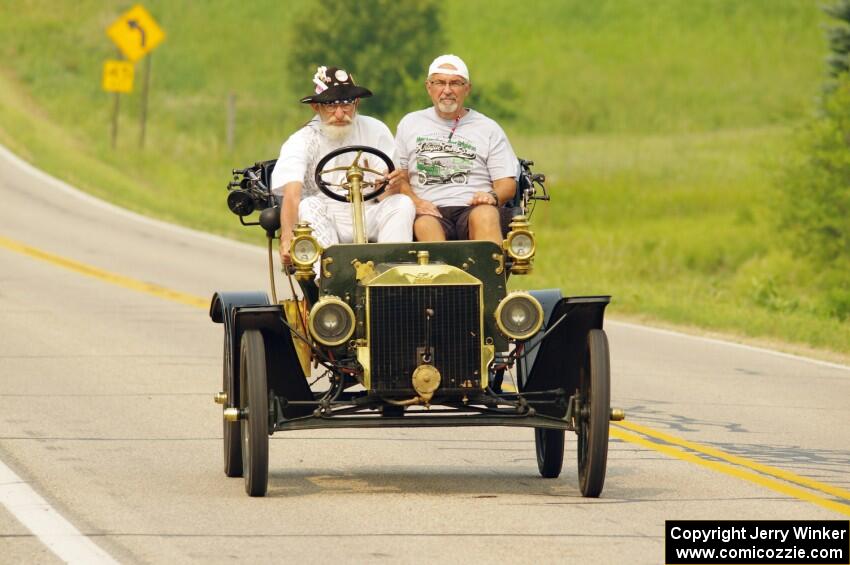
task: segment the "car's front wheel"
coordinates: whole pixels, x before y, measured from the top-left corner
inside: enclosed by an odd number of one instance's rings
[[[246,491],[250,496],[266,496],[268,481],[269,411],[265,347],[262,333],[258,330],[246,330],[242,336],[240,354],[240,391],[242,464]]]
[[[223,448],[224,470],[227,477],[241,477],[243,473],[240,428],[241,421],[232,422],[223,418]],[[231,334],[226,330],[224,335],[223,368],[223,377],[222,390],[228,398],[225,408],[228,404],[232,406],[236,395],[231,350]]]
[[[586,357],[580,376],[579,401],[579,412],[577,416],[578,451],[578,465],[580,489],[584,497],[598,497],[602,490],[606,472],[609,432],[610,408],[610,362],[607,336],[603,330],[595,329],[589,331]]]
[[[563,462],[565,439],[565,435],[564,430],[549,429],[543,428],[535,428],[535,442],[538,466],[540,474],[545,478],[557,478],[561,473]]]

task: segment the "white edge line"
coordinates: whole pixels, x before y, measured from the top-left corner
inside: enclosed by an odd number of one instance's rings
[[[234,246],[243,249],[266,254],[266,250],[261,247],[181,226],[148,217],[112,204],[86,193],[39,169],[24,160],[0,143],[0,155],[28,174],[60,191],[75,197],[89,204],[99,207],[112,213],[124,216],[139,222],[162,229],[216,243]]]
[[[116,560],[80,532],[54,509],[14,472],[0,460],[0,503],[23,525],[28,529],[53,553],[62,560],[68,563],[91,564],[118,564]]]
[[[811,358],[759,347],[713,338],[689,334],[677,331],[652,327],[633,323],[611,320],[606,320],[606,323],[616,325],[653,332],[665,335],[692,339],[720,345],[728,346],[749,351],[771,354],[775,356],[814,364],[822,366],[841,370],[850,371],[850,366]]]
[[[0,144],[0,154],[17,166],[32,175],[62,191],[114,213],[124,215],[137,221],[179,233],[218,243],[227,244],[265,254],[266,251],[256,246],[150,218],[114,205],[83,192],[60,180],[38,169],[22,159]],[[794,360],[807,362],[827,367],[850,371],[850,366],[806,357],[714,338],[697,336],[681,332],[626,322],[614,321],[608,323],[674,336],[682,337],[754,351]]]

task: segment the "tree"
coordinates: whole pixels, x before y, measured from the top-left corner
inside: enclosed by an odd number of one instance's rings
[[[776,200],[780,219],[779,232],[784,235],[797,257],[812,264],[818,273],[821,297],[831,315],[843,320],[850,317],[850,287],[846,284],[850,273],[850,76],[845,72],[839,76],[832,91],[825,99],[821,114],[802,129],[798,138],[798,152],[786,162],[780,184],[781,198]]]
[[[827,31],[827,37],[829,41],[829,47],[832,53],[827,59],[830,74],[835,77],[850,70],[850,0],[838,0],[836,3],[823,8],[824,12],[841,22],[837,25],[830,27]]]
[[[293,22],[293,33],[297,38],[287,66],[294,77],[304,77],[304,81],[293,81],[300,85],[310,85],[309,79],[319,65],[336,66],[346,69],[353,75],[357,84],[370,88],[375,95],[367,100],[368,114],[385,120],[392,127],[403,114],[424,105],[427,101],[424,84],[427,67],[435,56],[441,54],[445,45],[436,0],[362,0],[355,2],[340,0],[323,0],[314,3]],[[305,95],[302,87],[296,95]]]
[[[846,284],[850,273],[850,72],[850,0],[840,0],[823,9],[841,23],[827,30],[827,36],[831,53],[827,60],[832,79],[826,86],[819,114],[798,131],[796,152],[786,161],[781,175],[780,198],[775,200],[779,219],[778,227],[797,258],[814,266],[818,276],[818,284],[822,300],[829,314],[843,320],[850,317],[850,287]]]
[[[838,24],[828,28],[827,33],[828,42],[831,53],[827,58],[828,71],[833,79],[837,79],[840,74],[850,71],[850,0],[839,0],[834,4],[826,6],[822,9],[829,15],[838,20]],[[826,84],[826,93],[831,92],[837,83],[833,80]]]

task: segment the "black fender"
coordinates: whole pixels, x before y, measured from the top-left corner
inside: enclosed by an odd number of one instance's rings
[[[588,333],[593,329],[603,329],[605,307],[610,303],[610,296],[596,296],[556,298],[555,291],[531,291],[544,307],[544,325],[538,334],[525,342],[524,349],[530,352],[523,360],[518,373],[520,391],[527,392],[551,390],[560,388],[565,390],[569,397],[579,386],[579,376],[586,359]],[[560,406],[539,406],[538,411],[544,414],[563,418],[566,413],[566,405]],[[543,335],[551,329],[544,339]]]
[[[224,323],[226,330],[231,320],[231,314],[234,307],[241,306],[259,305],[260,306],[270,304],[267,293],[261,291],[245,291],[241,292],[215,292],[211,300],[209,314],[214,323]]]
[[[528,292],[540,302],[544,312],[542,329],[534,336],[526,341],[525,348],[529,352],[524,359],[523,366],[530,369],[533,365],[539,351],[539,347],[534,347],[540,340],[546,328],[548,328],[555,308],[563,298],[562,294],[560,289],[545,289],[541,290],[532,290]],[[526,375],[529,372],[525,371]]]
[[[290,401],[310,401],[315,400],[296,352],[291,331],[284,322],[285,316],[282,306],[269,304],[267,296],[261,292],[244,293],[216,293],[213,298],[210,313],[213,320],[223,322],[229,339],[234,370],[230,389],[235,392],[233,401],[228,397],[228,406],[238,407],[239,391],[238,367],[240,367],[240,347],[242,335],[247,329],[258,329],[262,333],[265,349],[268,385],[275,395]],[[313,410],[308,406],[294,406],[283,403],[283,417],[292,418],[309,414]]]
[[[216,292],[211,299],[209,314],[214,323],[220,323],[224,325],[224,336],[225,346],[229,349],[232,371],[229,377],[231,381],[229,387],[225,386],[224,389],[231,391],[224,407],[239,407],[239,381],[238,374],[241,333],[236,331],[234,324],[234,311],[237,307],[257,305],[270,305],[267,293],[260,291],[248,291],[246,292]]]

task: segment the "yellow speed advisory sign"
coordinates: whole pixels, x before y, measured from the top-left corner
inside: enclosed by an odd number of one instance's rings
[[[107,28],[106,33],[118,47],[127,59],[134,62],[140,59],[150,52],[164,40],[165,34],[152,17],[142,5],[136,5],[120,17],[111,25]]]
[[[134,68],[133,63],[127,61],[109,60],[104,63],[102,85],[103,90],[110,92],[128,93],[132,91],[134,75]]]

